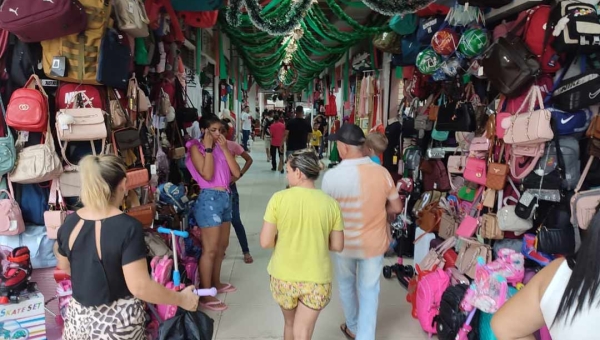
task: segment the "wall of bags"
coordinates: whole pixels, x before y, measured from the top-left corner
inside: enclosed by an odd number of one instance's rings
[[[0,79],[2,118],[0,124],[0,174],[4,191],[0,203],[4,218],[0,222],[0,235],[3,245],[29,245],[32,252],[45,247],[46,241],[56,238],[57,230],[66,216],[79,206],[80,181],[77,164],[84,155],[110,153],[122,156],[128,166],[129,193],[121,208],[139,220],[146,227],[150,227],[164,207],[157,192],[165,188],[166,183],[188,184],[190,180],[182,161],[185,156],[185,141],[189,138],[186,129],[202,115],[215,114],[210,91],[202,91],[203,87],[214,87],[214,80],[207,76],[200,76],[195,69],[194,54],[187,50],[185,36],[198,36],[185,31],[213,27],[219,11],[189,9],[173,10],[170,1],[113,0],[41,1],[25,8],[18,0],[6,0],[0,10]],[[54,265],[52,251],[38,251],[39,259],[34,259],[34,267],[50,267]],[[34,229],[45,229],[44,240],[40,236]]]
[[[385,132],[401,128],[398,151],[394,154],[400,160],[389,171],[402,175],[398,188],[407,198],[407,212],[393,224],[399,255],[414,257],[418,275],[414,279],[413,294],[420,281],[438,269],[445,269],[453,283],[473,281],[479,267],[492,268],[497,262],[507,260],[498,255],[504,247],[523,257],[520,270],[535,272],[556,258],[574,254],[600,202],[599,186],[600,124],[598,109],[600,102],[600,23],[597,7],[589,2],[563,1],[541,4],[537,1],[515,1],[505,7],[507,2],[471,1],[468,7],[458,4],[451,8],[433,5],[417,13],[394,18],[389,22],[402,51],[392,57],[392,65],[403,69],[404,98],[399,101],[398,124],[394,115]],[[418,317],[425,331],[436,333],[429,322]],[[447,286],[441,285],[434,294],[439,302]],[[454,339],[457,330],[452,334],[442,333],[439,339]],[[508,280],[511,286],[523,281],[523,275],[517,280]],[[479,256],[487,266],[477,265]],[[496,5],[493,11],[486,10],[492,3]],[[485,11],[492,20],[486,23]],[[501,304],[486,313],[493,313]]]

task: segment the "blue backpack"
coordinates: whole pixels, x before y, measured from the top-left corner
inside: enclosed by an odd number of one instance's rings
[[[175,206],[176,210],[181,211],[185,210],[187,200],[185,187],[182,183],[178,186],[172,183],[168,182],[158,186],[158,190],[160,195],[160,201]]]

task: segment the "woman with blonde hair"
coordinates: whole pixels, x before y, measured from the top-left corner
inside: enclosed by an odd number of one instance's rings
[[[73,294],[69,306],[62,340],[145,339],[145,311],[141,300],[153,304],[176,305],[190,311],[197,310],[199,297],[193,293],[193,285],[180,292],[167,289],[151,279],[148,272],[143,227],[139,221],[123,213],[119,208],[127,191],[126,166],[122,159],[113,155],[85,156],[79,164],[81,179],[81,190],[80,199],[84,206],[75,213],[68,216],[59,230],[55,250],[59,268],[71,276]]]
[[[340,208],[338,202],[314,186],[323,167],[316,153],[311,149],[296,151],[289,156],[286,167],[290,188],[274,194],[268,204],[264,217],[264,222],[260,237],[260,243],[263,248],[274,248],[268,270],[271,276],[270,285],[273,297],[280,306],[285,319],[284,340],[301,340],[311,339],[318,316],[330,301],[332,290],[332,267],[329,251],[341,252],[344,246],[343,225]]]

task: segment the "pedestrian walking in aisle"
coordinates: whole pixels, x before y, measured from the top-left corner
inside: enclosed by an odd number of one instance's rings
[[[276,171],[285,172],[283,167],[284,161],[283,157],[284,155],[284,141],[286,130],[285,124],[283,122],[283,117],[275,114],[273,124],[270,125],[269,129],[271,136],[271,142],[270,151],[272,167],[271,170]],[[277,155],[279,155],[279,165],[277,168]]]
[[[221,266],[229,240],[232,217],[232,208],[229,187],[232,177],[240,177],[240,168],[234,156],[229,150],[225,136],[221,134],[222,124],[218,117],[212,116],[207,118],[202,118],[200,124],[203,135],[202,140],[195,139],[187,143],[187,150],[186,165],[192,176],[200,186],[201,190],[193,210],[194,216],[202,231],[202,253],[199,267],[201,275],[201,284],[202,288],[216,287],[219,293],[228,293],[235,292],[236,288],[229,283],[221,283]],[[201,304],[204,308],[215,311],[221,311],[228,309],[226,305],[215,297],[202,297]]]
[[[320,190],[316,189],[314,182],[318,179],[322,166],[316,154],[311,148],[294,152],[287,160],[287,178],[291,188],[275,193],[268,203],[260,236],[260,243],[263,248],[275,248],[268,267],[271,291],[275,300],[280,306],[284,316],[284,340],[307,340],[311,339],[318,316],[330,301],[332,289],[332,267],[329,251],[338,252],[342,251],[344,246],[343,223],[339,206],[337,202]]]
[[[232,176],[230,186],[232,206],[232,222],[231,222],[239,242],[242,249],[245,263],[249,264],[253,263],[253,259],[250,253],[245,228],[242,222],[240,212],[240,201],[236,183],[246,173],[253,163],[253,160],[249,153],[245,151],[242,146],[232,141],[227,141],[227,146],[230,152],[235,156],[240,156],[244,159],[245,163],[240,172],[240,177]],[[224,124],[221,130],[221,134],[226,136],[227,128]]]
[[[334,168],[325,173],[322,185],[323,190],[339,202],[345,226],[345,247],[343,252],[337,255],[335,268],[341,299],[346,321],[341,327],[342,332],[349,338],[361,340],[375,340],[379,292],[380,292],[380,278],[383,265],[383,256],[388,249],[391,240],[387,222],[387,214],[399,214],[402,210],[402,204],[394,183],[388,171],[364,155],[364,144],[366,139],[362,129],[353,124],[345,124],[334,134],[330,135],[329,139],[336,142],[342,161]]]
[[[241,117],[242,121],[242,145],[245,151],[249,151],[248,144],[250,137],[252,129],[252,117],[249,112],[249,108],[247,105],[243,110]]]
[[[265,148],[267,156],[267,162],[271,162],[271,153],[270,149],[271,143],[272,138],[269,129],[270,125],[274,122],[273,117],[273,113],[272,111],[268,111],[264,113],[264,117],[261,128],[262,136],[261,136],[264,141],[265,145]]]
[[[295,117],[289,120],[286,125],[286,131],[285,140],[287,143],[286,158],[295,151],[296,151],[308,148],[312,132],[312,125],[304,119],[304,110],[302,106],[297,106],[295,112]]]

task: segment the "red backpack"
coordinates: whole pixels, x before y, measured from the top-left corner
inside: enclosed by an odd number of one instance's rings
[[[23,88],[18,89],[12,94],[6,109],[6,124],[18,131],[41,132],[46,132],[48,129],[48,97],[45,92],[38,76],[34,74],[29,79]]]
[[[555,37],[551,33],[552,28],[548,24],[551,9],[549,5],[541,5],[527,11],[527,20],[524,31],[522,36],[524,41],[529,48],[537,57],[541,67],[542,72],[547,73],[556,73],[561,67],[560,60],[560,56],[551,45]]]
[[[56,102],[56,111],[67,108],[74,98],[76,94],[82,92],[91,100],[91,107],[95,108],[99,108],[106,111],[106,95],[104,89],[99,86],[80,84],[61,82],[61,83],[56,92],[55,98]]]

